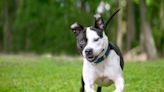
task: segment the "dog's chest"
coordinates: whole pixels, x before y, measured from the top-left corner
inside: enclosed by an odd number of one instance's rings
[[[114,82],[110,79],[112,79],[112,73],[108,73],[110,72],[110,67],[108,63],[105,63],[99,66],[100,67],[95,68],[95,75],[94,73],[95,77],[95,83],[101,86],[108,86],[112,84]]]

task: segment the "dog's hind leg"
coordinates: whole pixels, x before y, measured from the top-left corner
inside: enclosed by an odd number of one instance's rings
[[[81,79],[81,85],[80,92],[84,92],[84,85],[83,76]]]
[[[97,92],[101,92],[101,88],[100,86],[97,88]]]

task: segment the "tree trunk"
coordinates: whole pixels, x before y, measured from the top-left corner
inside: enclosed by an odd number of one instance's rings
[[[164,42],[163,44],[164,40],[164,35],[163,37],[164,31],[164,0],[161,0],[160,9],[160,31],[162,32],[160,32],[162,35],[160,39],[161,39],[160,44],[159,43],[160,46],[160,50],[162,51],[160,51],[164,57]]]
[[[160,30],[163,31],[164,31],[164,1],[162,0],[161,0],[160,11]]]
[[[121,8],[117,15],[117,42],[116,42],[119,48],[122,50],[122,33],[123,35],[122,30],[122,10]],[[118,6],[119,9],[121,6],[121,0],[117,0]]]
[[[12,44],[12,39],[11,24],[11,19],[9,11],[10,11],[10,2],[9,4],[8,0],[5,0],[4,3],[4,20],[3,31],[4,29],[3,36],[3,44],[4,52],[9,52],[11,50]]]
[[[25,38],[24,43],[25,41],[24,48],[25,46],[25,51],[28,51],[30,46],[30,41],[29,36],[30,28],[29,26],[28,30],[25,31]]]
[[[86,0],[80,0],[80,8],[81,10],[86,12],[90,12],[90,5],[88,1]]]
[[[13,40],[12,27],[12,23],[16,12],[17,6],[17,1],[19,0],[4,0],[4,6],[3,4],[4,8],[3,6],[4,12],[4,17],[3,15],[4,19],[4,21],[3,25],[4,23],[3,28],[3,48],[4,52],[8,52],[7,53],[11,52],[13,44]]]
[[[0,53],[2,50],[2,36],[0,32]]]
[[[127,0],[127,28],[126,41],[126,49],[127,51],[131,49],[132,41],[134,40],[135,34],[134,36],[135,32],[135,24],[134,11],[133,13],[134,9],[134,8],[132,0]]]
[[[86,0],[80,0],[80,4],[81,10],[84,10],[85,12],[85,6]]]
[[[150,25],[146,18],[146,9],[145,0],[140,0],[140,9],[141,23],[140,22],[141,26],[140,40],[142,49],[147,53],[149,59],[153,59],[157,58],[157,52],[154,41],[151,31]]]

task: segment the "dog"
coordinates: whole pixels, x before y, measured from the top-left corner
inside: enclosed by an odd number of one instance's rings
[[[115,87],[115,88],[114,92],[123,92],[124,90],[124,81],[123,72],[124,62],[123,57],[120,50],[119,49],[116,45],[108,41],[108,38],[106,34],[105,35],[105,30],[107,26],[109,23],[119,10],[119,9],[113,13],[112,16],[111,15],[105,24],[102,17],[100,14],[97,14],[93,17],[95,17],[95,22],[93,26],[85,27],[76,22],[71,25],[71,28],[76,37],[77,43],[77,47],[83,57],[83,64],[82,75],[80,92],[85,92],[83,91],[90,92],[95,92],[94,89],[94,84],[96,84],[98,85],[97,90],[97,92],[101,92],[102,85],[103,86],[109,86],[114,83]]]

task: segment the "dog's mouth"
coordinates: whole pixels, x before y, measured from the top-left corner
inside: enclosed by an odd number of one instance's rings
[[[91,56],[87,56],[87,60],[91,62],[95,61],[96,60],[98,56],[97,56],[89,55]]]

